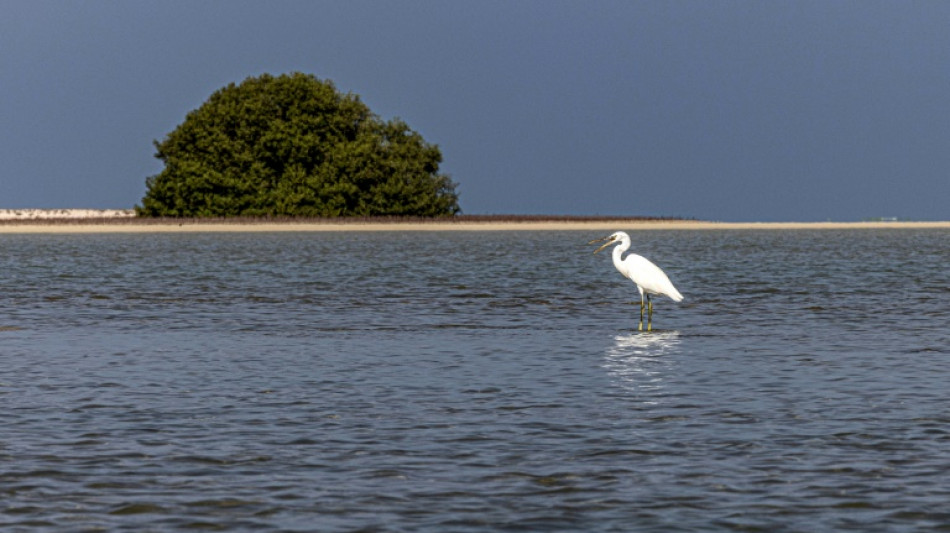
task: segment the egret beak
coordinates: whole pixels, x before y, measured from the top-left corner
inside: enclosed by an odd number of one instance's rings
[[[592,253],[596,254],[613,243],[614,241],[613,235],[601,238],[592,240],[587,244],[593,244],[604,241],[608,241],[602,245],[596,250]]]

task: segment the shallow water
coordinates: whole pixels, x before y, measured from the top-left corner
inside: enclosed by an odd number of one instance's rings
[[[13,530],[127,530],[212,529],[271,531],[507,531],[512,530],[667,531],[675,530],[888,531],[950,528],[950,327],[950,232],[943,230],[663,231],[633,233],[634,249],[661,265],[687,299],[679,304],[656,300],[653,333],[636,333],[637,293],[587,241],[601,235],[575,232],[110,235],[0,235],[0,403],[0,525]]]

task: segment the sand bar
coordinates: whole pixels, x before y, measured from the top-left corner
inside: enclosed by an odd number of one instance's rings
[[[290,221],[272,222],[264,221],[244,222],[210,221],[175,221],[171,220],[140,222],[133,219],[120,221],[97,219],[92,220],[74,219],[65,220],[19,221],[12,223],[0,223],[0,234],[73,233],[186,233],[205,232],[209,233],[248,232],[342,232],[419,231],[589,231],[593,232],[671,230],[835,230],[858,229],[920,229],[939,228],[950,229],[950,221],[920,222],[765,222],[761,223],[678,220],[645,221],[625,219],[598,219],[588,221],[583,220],[480,221],[370,222]]]

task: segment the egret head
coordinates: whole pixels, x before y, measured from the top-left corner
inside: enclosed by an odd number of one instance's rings
[[[595,254],[607,247],[613,244],[616,244],[624,241],[625,240],[629,241],[629,236],[625,232],[619,231],[608,236],[590,241],[588,244],[593,244],[601,242],[605,242],[598,249],[593,252]]]

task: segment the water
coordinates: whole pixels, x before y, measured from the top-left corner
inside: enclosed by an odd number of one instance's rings
[[[591,255],[589,232],[111,235],[0,235],[0,525],[9,530],[454,531],[781,531],[950,529],[950,268],[950,233],[945,230],[634,232],[634,249],[661,265],[687,299],[680,304],[657,299],[652,333],[636,333],[636,290],[615,272],[607,255]]]

